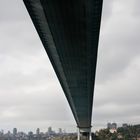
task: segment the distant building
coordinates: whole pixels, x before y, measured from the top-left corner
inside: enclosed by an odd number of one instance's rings
[[[11,134],[10,130],[9,132],[8,130],[7,135],[10,136]]]
[[[114,133],[117,132],[117,124],[115,123],[108,123],[107,126],[108,130],[109,128],[110,133]]]
[[[64,133],[62,132],[62,128],[59,128],[58,131],[59,135],[60,134]]]
[[[40,130],[41,129],[37,128],[36,133],[36,135],[39,135],[40,134]]]
[[[123,128],[127,128],[128,126],[129,125],[125,123],[123,124],[122,125]]]
[[[32,136],[33,134],[32,130],[31,132],[30,130],[28,133],[29,136]]]
[[[116,133],[117,131],[117,124],[115,123],[108,123],[107,126],[108,130],[109,128],[110,133]]]
[[[48,135],[54,135],[55,133],[56,132],[52,130],[52,127],[49,127],[48,130]]]
[[[117,129],[117,124],[116,123],[112,123],[112,129]]]
[[[52,133],[52,127],[48,127],[48,133]]]
[[[110,123],[108,123],[107,126],[108,129],[111,129],[112,124]]]
[[[28,140],[32,140],[33,138],[33,132],[31,131],[29,132],[28,133]]]
[[[17,128],[13,128],[13,135],[17,135]]]
[[[3,136],[4,132],[4,130],[1,130],[0,132],[0,136]]]
[[[108,123],[107,126],[108,129],[117,129],[117,124],[115,123]]]
[[[66,134],[66,130],[64,128],[63,133],[64,134]]]

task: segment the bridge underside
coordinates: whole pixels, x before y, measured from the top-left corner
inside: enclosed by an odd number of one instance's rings
[[[102,5],[102,0],[24,0],[24,2],[30,15],[47,53],[53,66],[59,80],[69,103],[76,121],[79,128],[84,129],[91,127],[92,105],[93,101],[93,95],[95,76],[96,65],[98,44],[100,25]]]

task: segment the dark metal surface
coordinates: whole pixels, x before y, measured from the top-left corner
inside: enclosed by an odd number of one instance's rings
[[[78,126],[78,127],[83,128],[90,128],[91,126],[92,107],[93,99],[93,93],[94,87],[96,66],[97,56],[98,44],[100,25],[102,6],[102,0],[24,0],[24,2],[30,15],[40,37],[44,47],[48,55],[56,73],[66,96],[71,108]]]

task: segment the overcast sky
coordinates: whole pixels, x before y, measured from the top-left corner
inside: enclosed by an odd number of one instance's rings
[[[31,130],[34,131],[39,127],[43,131],[47,131],[48,126],[52,126],[55,130],[60,127],[70,131],[76,130],[76,125],[70,109],[63,92],[58,81],[45,51],[28,14],[22,0],[0,0],[0,129],[4,129],[5,131],[10,130],[14,127],[16,127],[21,131],[27,131]],[[94,95],[93,118],[92,124],[94,129],[106,127],[107,122],[115,122],[119,124],[124,123],[135,124],[140,123],[140,7],[139,9],[140,1],[138,0],[104,0],[99,46],[97,71],[96,76],[96,83]]]

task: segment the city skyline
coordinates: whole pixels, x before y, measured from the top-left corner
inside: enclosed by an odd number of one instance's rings
[[[65,131],[67,130],[63,128],[59,128],[55,129],[50,126],[48,128],[47,127],[45,131],[43,131],[39,128],[33,128],[36,130],[32,131],[29,129],[28,129],[25,131],[20,130],[20,128],[15,128],[17,127],[7,130],[8,131],[4,131],[1,127],[0,129],[0,133],[6,134],[7,133],[14,134],[12,135],[17,135],[17,133],[19,133],[23,132],[27,134],[30,132],[33,132],[33,134],[47,133],[50,134],[48,133],[57,134],[63,134],[68,133]],[[76,132],[75,130],[74,134]]]
[[[22,1],[14,0],[12,1],[6,0],[1,2],[0,9],[0,68],[1,66],[0,75],[0,126],[6,131],[17,126],[20,130],[25,131],[30,129],[35,132],[38,127],[43,131],[45,131],[47,127],[51,126],[54,128],[64,128],[68,131],[76,131],[76,125],[70,109],[63,92],[46,53],[33,25],[25,7]],[[139,85],[140,81],[140,77],[139,73],[140,69],[140,46],[139,32],[140,20],[140,11],[138,5],[140,4],[139,0],[123,0],[125,1],[117,0],[104,0],[100,36],[98,56],[95,88],[94,95],[93,116],[92,123],[93,129],[98,129],[106,126],[108,121],[121,123],[126,122],[132,124],[139,123],[140,119],[140,93],[139,95],[140,87]]]
[[[45,131],[43,131],[39,128],[34,128],[34,131],[29,130],[31,129],[26,129],[26,131],[23,131],[18,128],[15,128],[17,127],[10,129],[12,130],[4,131],[1,127],[0,130],[0,135],[1,133],[5,134],[9,133],[10,134],[17,135],[17,134],[22,132],[26,134],[30,133],[28,132],[32,132],[32,133],[37,135],[42,133],[46,133],[50,135],[57,134],[63,134],[61,135],[66,134],[73,133],[77,133],[77,130],[72,132],[66,132],[68,131],[64,128],[59,128],[55,129],[51,127],[53,126],[48,126],[50,127],[47,127]],[[105,124],[105,127],[101,128],[98,130],[92,131],[92,133],[96,133],[94,132],[104,129],[111,129],[109,130],[113,129],[122,128],[120,127],[125,128],[129,126],[133,126],[132,124],[124,123],[122,124],[114,122],[107,122],[109,123]],[[136,124],[136,125],[140,125],[140,124]]]
[[[51,127],[49,127],[48,130],[49,131],[43,132],[39,130],[41,129],[37,128],[35,133],[31,131],[26,132],[20,131],[19,132],[17,128],[13,128],[13,132],[7,131],[9,132],[4,132],[2,129],[0,132],[0,139],[3,140],[49,140],[53,139],[57,137],[64,137],[76,135],[76,133],[66,133],[65,131],[63,132],[55,132],[54,129],[53,131]]]

